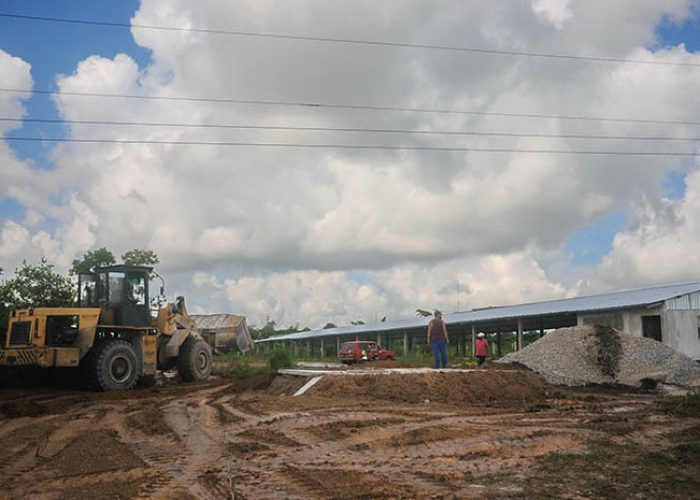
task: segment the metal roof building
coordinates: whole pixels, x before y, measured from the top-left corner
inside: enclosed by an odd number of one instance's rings
[[[523,347],[523,333],[532,331],[543,332],[550,329],[587,324],[605,324],[633,334],[655,338],[696,359],[700,359],[700,282],[665,285],[573,298],[515,305],[485,308],[453,313],[445,313],[443,317],[448,327],[451,339],[457,338],[463,352],[467,353],[467,338],[473,341],[474,334],[478,331],[497,335],[514,332],[515,348]],[[257,341],[263,343],[284,341],[304,344],[310,349],[313,343],[320,343],[321,353],[324,353],[327,341],[334,340],[337,345],[344,340],[372,340],[394,342],[401,339],[404,354],[409,351],[414,340],[422,340],[425,336],[426,327],[430,318],[421,317],[392,322],[342,327],[293,333]]]

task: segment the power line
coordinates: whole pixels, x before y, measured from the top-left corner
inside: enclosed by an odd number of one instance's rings
[[[509,50],[489,49],[473,47],[386,41],[297,35],[230,30],[147,25],[102,21],[42,16],[36,16],[6,13],[0,13],[0,17],[37,21],[120,28],[201,33],[245,37],[265,38],[314,42],[409,48],[484,54],[489,55],[500,55],[521,57],[587,61],[591,62],[626,63],[665,66],[700,67],[700,64],[694,63],[663,61],[656,61],[620,58],[575,55],[569,54],[530,52]]]
[[[576,115],[545,114],[535,113],[518,113],[483,111],[437,108],[416,108],[391,106],[357,105],[349,104],[294,101],[246,99],[236,98],[214,98],[179,96],[151,96],[131,94],[120,94],[88,92],[37,90],[32,90],[9,88],[0,88],[0,92],[10,92],[14,93],[85,97],[114,98],[191,102],[229,103],[258,105],[289,106],[318,108],[405,112],[489,116],[548,119],[574,120],[603,122],[679,125],[700,125],[700,121],[666,120]]]
[[[72,120],[33,118],[20,118],[0,117],[0,122],[22,122],[56,124],[128,126],[138,126],[184,128],[228,129],[243,130],[290,131],[354,132],[361,133],[386,133],[426,135],[444,135],[502,137],[535,138],[589,139],[598,140],[633,140],[656,141],[686,141],[691,142],[700,141],[700,137],[631,136],[572,134],[523,133],[511,132],[458,131],[442,130],[398,129],[388,129],[349,127],[321,127],[252,125],[217,124],[179,123],[157,122],[118,121],[98,120]]]
[[[72,143],[83,143],[90,144],[97,143],[120,144],[179,145],[202,146],[239,146],[285,148],[343,149],[388,150],[404,150],[427,151],[456,152],[511,153],[550,154],[587,155],[639,156],[648,157],[695,157],[700,156],[700,152],[664,152],[642,151],[611,151],[577,150],[531,149],[507,148],[483,148],[415,146],[365,145],[337,144],[288,143],[239,142],[231,141],[210,142],[175,140],[171,141],[161,140],[100,139],[64,138],[18,137],[4,137],[5,141]]]

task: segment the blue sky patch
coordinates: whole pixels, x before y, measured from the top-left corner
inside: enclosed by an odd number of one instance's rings
[[[25,207],[13,198],[5,198],[0,200],[0,219],[10,219],[16,222],[19,222],[24,219],[26,212]]]
[[[663,187],[665,196],[674,200],[679,200],[683,198],[685,194],[686,188],[685,178],[686,174],[684,172],[672,171],[667,174]]]
[[[125,53],[134,59],[142,69],[150,61],[150,52],[135,43],[129,29],[117,27],[92,26],[7,18],[0,18],[0,49],[31,64],[31,72],[35,90],[56,90],[55,77],[61,74],[69,75],[74,72],[79,62],[92,55],[113,58],[119,53]],[[80,0],[4,0],[0,6],[0,12],[24,15],[106,21],[127,24],[140,5],[139,0],[102,0],[98,1]],[[55,144],[30,142],[12,142],[11,146],[20,159],[33,159],[40,170],[53,168],[48,154]],[[59,124],[24,123],[22,127],[7,135],[11,137],[65,137],[67,128]],[[58,119],[55,106],[49,95],[36,94],[24,102],[28,117]]]
[[[693,16],[681,23],[675,23],[666,17],[657,27],[656,32],[659,41],[655,49],[671,46],[676,46],[683,43],[688,51],[693,52],[700,51],[700,9],[696,9]]]
[[[628,218],[626,210],[617,210],[595,221],[591,224],[580,229],[569,238],[565,248],[572,256],[571,266],[576,267],[589,266],[598,263],[603,256],[609,253],[612,249],[612,242],[615,234],[621,230],[626,226]]]

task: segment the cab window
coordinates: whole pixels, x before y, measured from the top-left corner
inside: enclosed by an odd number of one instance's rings
[[[99,273],[98,277],[97,290],[97,298],[98,302],[107,302],[107,273]]]
[[[121,272],[109,272],[109,284],[108,288],[109,294],[109,302],[121,302],[124,293],[125,279],[125,273]]]
[[[129,274],[127,277],[126,283],[127,301],[129,304],[138,305],[146,305],[146,288],[145,279],[142,274],[134,275]]]

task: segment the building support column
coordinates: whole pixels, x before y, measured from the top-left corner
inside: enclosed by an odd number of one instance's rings
[[[381,346],[382,344],[382,339],[381,334],[378,333],[376,342],[378,346]]]
[[[471,347],[472,355],[475,351],[475,347],[476,335],[477,335],[476,330],[476,325],[473,324],[471,327]]]
[[[523,348],[523,328],[522,319],[519,318],[517,321],[517,329],[516,348],[517,352]]]
[[[320,349],[321,357],[324,358],[326,357],[325,348],[325,343],[324,339],[321,339],[321,344]]]
[[[499,330],[496,334],[496,350],[497,348],[496,355],[499,357],[503,356],[502,355],[502,335],[500,331]]]
[[[340,349],[340,336],[337,336],[336,339],[336,351],[337,353]]]
[[[311,341],[307,341],[306,344],[306,357],[309,358],[312,356],[312,343]]]
[[[409,346],[408,333],[404,331],[403,338],[403,356],[407,356],[409,352]]]

